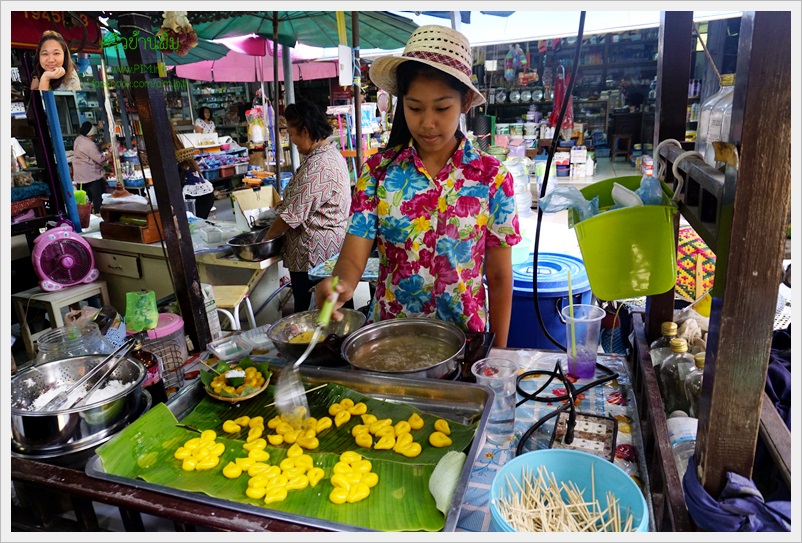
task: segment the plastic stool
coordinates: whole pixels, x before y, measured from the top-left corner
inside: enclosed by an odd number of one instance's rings
[[[244,301],[246,305],[248,322],[251,329],[255,329],[256,325],[255,318],[250,300],[248,294],[248,287],[245,285],[214,285],[212,288],[217,310],[227,316],[232,325],[233,330],[241,330],[241,326],[239,314],[241,304]]]
[[[623,154],[626,159],[632,146],[632,136],[629,134],[614,134],[611,148],[610,161],[614,162],[615,158],[620,155]],[[624,149],[619,149],[619,142],[626,142],[626,145]]]
[[[26,318],[29,307],[37,307],[45,309],[48,313],[51,328],[59,328],[64,326],[62,308],[78,308],[79,302],[95,296],[100,296],[103,305],[110,304],[107,288],[105,281],[96,281],[91,283],[83,284],[52,292],[45,291],[38,287],[17,293],[12,295],[12,300],[20,326],[23,340],[28,358],[33,359],[36,355],[36,350],[34,344],[35,340],[47,329],[32,335]]]

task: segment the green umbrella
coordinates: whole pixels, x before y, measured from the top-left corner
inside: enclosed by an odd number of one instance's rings
[[[339,43],[335,11],[278,11],[279,43],[292,47],[299,43],[306,45],[320,47],[336,47]],[[408,38],[418,25],[409,19],[388,12],[376,11],[359,11],[359,46],[364,48],[389,50],[403,48]],[[227,18],[193,25],[199,37],[207,39],[214,39],[246,35],[251,33],[273,39],[273,11],[246,13]],[[351,37],[351,12],[344,12],[349,45],[352,46]]]

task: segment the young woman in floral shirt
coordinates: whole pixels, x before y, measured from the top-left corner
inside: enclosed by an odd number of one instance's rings
[[[495,347],[506,347],[512,303],[511,247],[521,241],[511,176],[496,159],[475,149],[458,129],[460,115],[485,100],[470,82],[471,60],[469,41],[460,33],[442,26],[424,26],[413,32],[402,57],[383,57],[373,64],[369,75],[375,84],[399,97],[388,147],[368,160],[353,193],[349,230],[332,276],[338,276],[339,303],[350,300],[362,274],[375,239],[378,246],[380,264],[378,282],[368,320],[375,321],[398,317],[433,317],[456,324],[465,331],[484,332],[488,329],[495,334]],[[330,278],[316,288],[318,308],[331,292]]]

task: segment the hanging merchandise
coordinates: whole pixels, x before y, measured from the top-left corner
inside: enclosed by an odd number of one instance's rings
[[[264,145],[265,139],[265,126],[261,107],[256,107],[246,111],[246,119],[248,123],[248,136],[251,146],[259,146]]]
[[[549,125],[556,126],[559,116],[559,112],[562,107],[564,100],[568,100],[565,111],[562,124],[560,128],[561,134],[566,141],[571,137],[573,130],[573,119],[572,96],[566,96],[566,91],[570,76],[566,76],[564,67],[560,65],[560,70],[557,74],[556,80],[554,84],[554,106],[551,114],[549,117]]]
[[[514,61],[515,53],[512,45],[510,44],[508,52],[505,57],[505,67],[504,76],[507,81],[512,81],[516,76],[516,71],[514,67]]]

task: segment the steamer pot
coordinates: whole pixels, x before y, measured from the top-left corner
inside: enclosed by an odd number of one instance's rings
[[[106,355],[87,355],[53,361],[26,369],[13,377],[11,381],[11,419],[12,444],[20,451],[29,454],[43,454],[78,449],[94,444],[117,431],[137,417],[141,411],[142,393],[141,385],[146,375],[144,366],[135,358],[125,357],[108,379],[122,382],[125,386],[119,393],[100,401],[93,401],[91,396],[88,404],[69,409],[54,411],[36,411],[30,409],[34,402],[50,389],[74,383],[104,359]],[[90,380],[86,388],[94,382]]]
[[[378,322],[366,326],[351,334],[343,343],[340,354],[354,369],[378,374],[414,378],[444,378],[455,372],[464,354],[467,336],[458,327],[450,323],[431,318],[397,318]],[[410,356],[414,356],[416,341],[419,345],[422,338],[427,338],[444,344],[453,355],[424,367],[416,367],[414,359],[410,359],[411,364],[415,369],[390,370],[379,368],[364,360],[360,360],[357,351],[362,347],[387,338],[405,338],[410,346]]]

